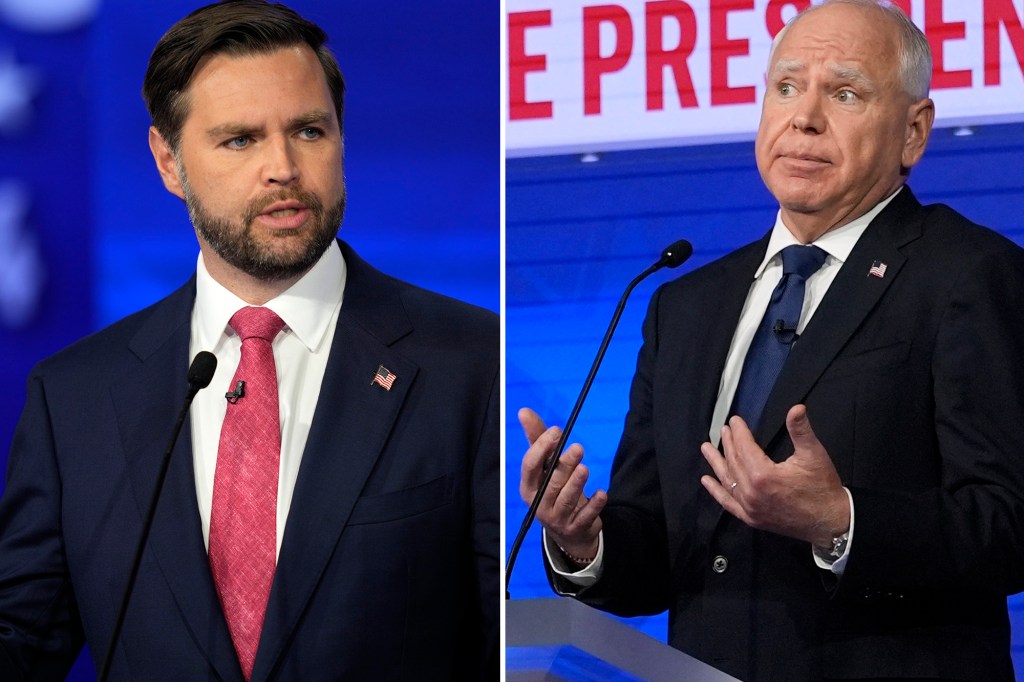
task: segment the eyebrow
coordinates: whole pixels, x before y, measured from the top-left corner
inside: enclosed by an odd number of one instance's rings
[[[314,110],[305,113],[295,118],[290,121],[290,127],[294,129],[306,127],[312,125],[320,125],[330,122],[331,114],[325,110]]]
[[[798,72],[803,71],[806,67],[804,63],[798,60],[788,59],[778,59],[772,68],[770,75],[773,76]]]
[[[860,70],[856,68],[838,65],[832,65],[830,69],[837,79],[855,84],[864,90],[873,91],[876,89],[874,82]]]
[[[239,122],[230,122],[212,127],[206,131],[207,137],[215,139],[252,135],[262,131],[262,127]],[[323,110],[312,110],[299,115],[287,122],[286,129],[295,130],[314,125],[322,125],[329,122],[331,118],[330,112]]]
[[[829,66],[829,70],[837,80],[850,82],[868,91],[873,91],[877,89],[873,81],[860,70],[854,67],[833,64]],[[806,66],[802,61],[790,59],[779,59],[772,68],[770,77],[778,77],[801,72],[805,70]]]

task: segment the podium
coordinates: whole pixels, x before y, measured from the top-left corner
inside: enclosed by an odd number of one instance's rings
[[[661,682],[740,682],[733,678],[694,658],[571,598],[547,598],[506,601],[506,682],[629,682],[638,681]]]

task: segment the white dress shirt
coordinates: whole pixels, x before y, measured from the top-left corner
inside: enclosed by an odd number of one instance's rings
[[[286,324],[272,344],[278,378],[281,427],[281,445],[276,538],[279,553],[301,459],[311,425],[333,340],[346,282],[346,265],[338,244],[334,242],[321,259],[296,284],[263,306],[274,311]],[[217,369],[210,386],[198,393],[191,409],[191,432],[197,498],[205,543],[208,547],[211,508],[219,440],[227,403],[224,394],[234,388],[231,384],[240,359],[241,341],[227,324],[234,313],[248,304],[215,281],[207,270],[201,253],[197,263],[196,296],[191,322],[190,358],[203,350],[211,351],[218,359]]]
[[[725,424],[738,384],[744,361],[757,328],[767,309],[772,293],[783,277],[781,251],[788,246],[802,244],[784,224],[780,209],[770,236],[764,259],[757,269],[730,345],[709,430],[709,439],[717,447],[721,438],[721,428]],[[845,225],[827,232],[811,243],[826,252],[827,256],[822,267],[807,279],[803,306],[797,329],[798,334],[802,333],[844,263],[869,224],[891,201],[899,192],[899,189],[865,214]],[[599,543],[598,554],[594,561],[579,571],[566,560],[553,542],[548,541],[545,533],[544,547],[548,559],[555,572],[582,587],[590,586],[600,577],[603,560],[603,537]],[[820,568],[842,574],[853,543],[853,498],[846,490],[850,501],[851,521],[845,553],[833,562],[825,561],[815,553],[811,556]]]

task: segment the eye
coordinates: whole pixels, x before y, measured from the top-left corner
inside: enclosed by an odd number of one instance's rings
[[[784,82],[778,84],[777,89],[778,94],[785,96],[789,96],[795,92],[795,88],[792,83]]]
[[[224,144],[227,148],[235,150],[241,150],[248,146],[251,140],[250,136],[241,135],[228,140]]]
[[[854,92],[848,89],[844,89],[837,92],[836,99],[841,103],[854,103],[859,100],[859,96]]]
[[[300,137],[306,140],[313,140],[321,138],[324,134],[321,129],[314,127],[308,127],[301,129],[299,133]]]

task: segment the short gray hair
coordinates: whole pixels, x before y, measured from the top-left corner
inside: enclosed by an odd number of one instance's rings
[[[783,27],[773,40],[769,60],[787,30],[804,16],[825,6],[837,4],[844,4],[872,8],[880,11],[896,24],[899,31],[900,41],[898,46],[899,62],[899,79],[904,91],[916,101],[927,98],[929,94],[932,70],[932,58],[930,46],[924,34],[907,16],[900,7],[887,0],[825,0],[820,4],[814,5],[801,12]]]

